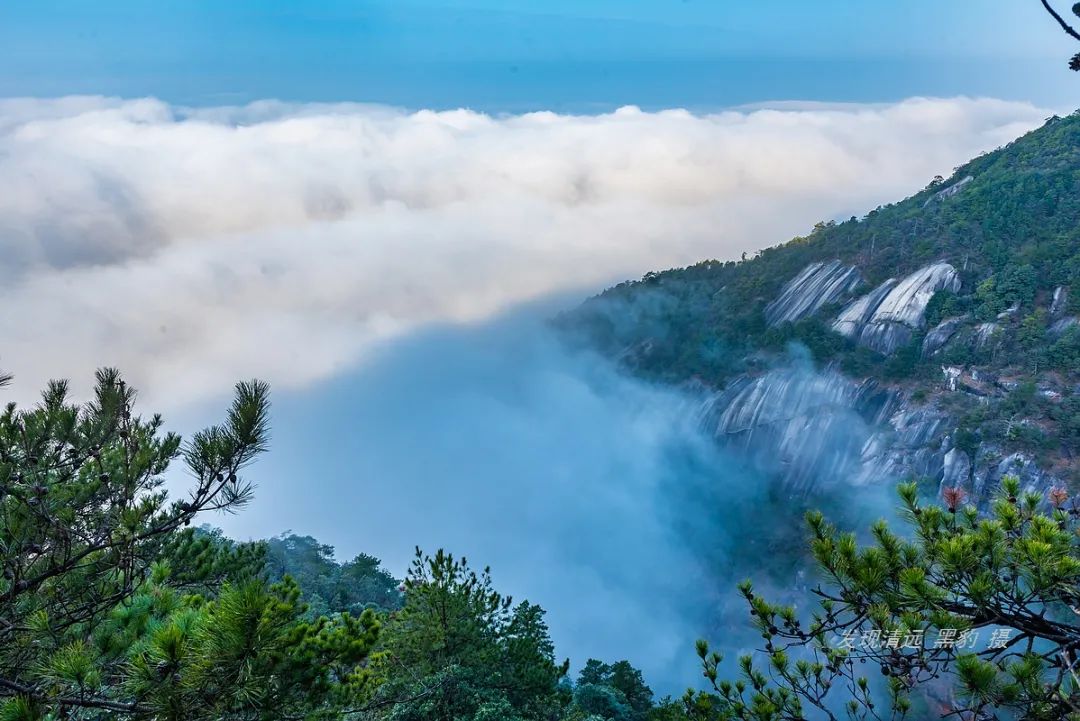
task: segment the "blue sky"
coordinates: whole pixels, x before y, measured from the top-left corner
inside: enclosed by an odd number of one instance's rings
[[[317,2],[274,0],[99,0],[7,0],[0,9],[0,96],[50,96],[81,93],[135,97],[153,95],[173,102],[204,105],[244,102],[269,97],[301,101],[352,100],[438,108],[467,106],[490,111],[603,109],[632,102],[645,108],[675,106],[704,108],[783,99],[843,101],[890,101],[913,95],[984,95],[1068,106],[1077,95],[1063,66],[1070,46],[1034,0],[910,0],[895,2],[760,0],[750,2],[723,0],[324,0]]]

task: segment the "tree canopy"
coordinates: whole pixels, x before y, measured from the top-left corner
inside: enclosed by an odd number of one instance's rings
[[[51,382],[37,407],[23,411],[10,403],[0,418],[0,719],[19,720],[116,717],[181,719],[301,717],[358,694],[368,681],[362,665],[376,641],[379,624],[373,613],[308,619],[294,581],[270,584],[261,575],[266,550],[259,544],[236,544],[190,529],[193,520],[210,511],[235,511],[250,500],[253,487],[241,477],[244,470],[266,447],[269,427],[268,386],[258,381],[238,384],[224,422],[196,433],[187,443],[164,431],[161,416],[141,417],[134,410],[135,393],[114,370],[99,371],[92,401],[71,404],[66,383]],[[183,499],[170,501],[163,488],[166,469],[181,458],[195,481]]]
[[[755,593],[749,581],[740,586],[764,645],[758,653],[740,657],[741,676],[735,680],[722,679],[722,657],[700,641],[698,648],[712,692],[688,693],[685,700],[690,719],[775,721],[820,718],[885,719],[954,717],[964,719],[1006,718],[1039,721],[1080,719],[1080,681],[1077,654],[1080,644],[1080,510],[1064,488],[1052,489],[1047,498],[1021,490],[1017,478],[1007,478],[987,515],[965,502],[965,494],[958,488],[945,489],[943,505],[920,503],[915,484],[900,485],[902,513],[909,526],[907,537],[894,534],[882,520],[872,526],[873,544],[860,548],[853,533],[840,533],[817,512],[808,515],[812,547],[824,581],[814,590],[820,602],[808,619],[791,606],[773,604]]]
[[[269,433],[269,389],[259,381],[238,384],[224,422],[194,434],[188,442],[166,431],[161,416],[141,417],[134,408],[135,393],[114,370],[102,370],[89,403],[72,403],[65,382],[50,383],[37,406],[24,410],[9,404],[0,417],[0,721],[98,720],[247,721],[336,718],[407,721],[524,721],[643,720],[656,710],[639,671],[624,660],[611,665],[593,661],[576,688],[567,678],[569,662],[557,663],[542,608],[526,601],[515,603],[494,588],[489,570],[474,571],[466,561],[441,550],[430,556],[419,550],[404,582],[397,581],[369,554],[339,564],[331,548],[310,537],[285,534],[261,543],[235,543],[210,526],[195,524],[211,512],[236,512],[252,499],[253,485],[243,476],[267,446]],[[171,500],[164,490],[166,473],[179,460],[194,479],[185,495]],[[599,695],[614,699],[608,708],[588,700]]]

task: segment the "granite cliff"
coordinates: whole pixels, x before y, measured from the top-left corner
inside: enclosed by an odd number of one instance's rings
[[[742,262],[706,261],[687,268],[656,273],[612,288],[559,319],[560,326],[641,376],[684,387],[700,398],[699,422],[723,444],[770,475],[787,493],[804,495],[837,482],[858,486],[915,478],[928,494],[959,485],[984,504],[1005,474],[1018,475],[1026,488],[1044,492],[1057,485],[1080,490],[1080,143],[1080,115],[1049,119],[1044,127],[957,169],[950,179],[938,178],[912,197],[846,221],[819,223],[809,235],[769,248]]]

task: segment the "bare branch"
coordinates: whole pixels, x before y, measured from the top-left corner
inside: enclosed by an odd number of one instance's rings
[[[1064,19],[1053,7],[1048,0],[1041,0],[1042,4],[1046,10],[1058,23],[1066,33],[1078,41],[1080,41],[1080,33],[1068,24]]]

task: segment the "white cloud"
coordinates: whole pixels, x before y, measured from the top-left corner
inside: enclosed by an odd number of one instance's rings
[[[153,398],[181,404],[225,391],[237,378],[259,376],[286,387],[310,383],[357,363],[375,343],[432,322],[480,320],[516,302],[570,289],[597,288],[614,280],[709,257],[728,258],[784,240],[826,217],[859,213],[912,192],[934,176],[1037,125],[1047,113],[1030,105],[990,100],[911,100],[892,105],[760,109],[698,116],[679,110],[649,114],[630,107],[602,116],[530,115],[495,117],[469,111],[412,113],[375,106],[261,103],[241,108],[183,109],[152,100],[70,99],[0,101],[0,303],[0,367],[17,374],[17,396],[27,399],[47,377],[71,377],[81,386],[99,364],[117,365]]]

